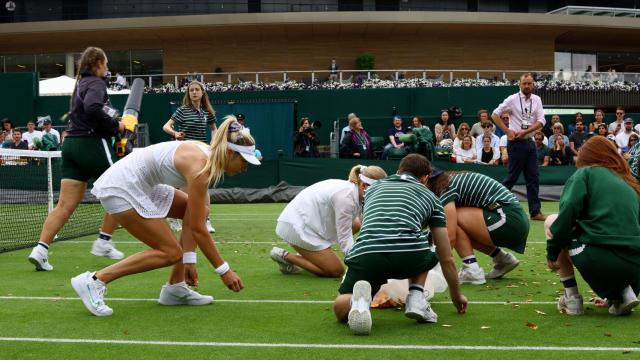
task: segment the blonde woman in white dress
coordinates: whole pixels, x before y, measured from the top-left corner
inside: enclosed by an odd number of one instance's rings
[[[110,167],[95,183],[92,192],[100,201],[106,211],[134,236],[151,248],[128,257],[117,263],[95,272],[86,272],[71,279],[72,286],[90,312],[97,316],[110,316],[113,310],[104,303],[104,294],[108,283],[122,277],[174,265],[168,282],[162,289],[158,301],[164,305],[202,305],[211,303],[214,298],[200,294],[188,288],[187,283],[197,286],[196,258],[195,249],[197,245],[228,288],[236,292],[240,291],[244,286],[240,278],[222,257],[211,238],[205,225],[208,208],[208,190],[210,183],[217,184],[224,174],[232,176],[246,170],[247,162],[257,165],[261,164],[255,156],[255,141],[233,116],[228,116],[218,130],[210,146],[196,141],[158,143],[134,152]],[[179,243],[165,221],[166,217],[183,219],[183,230]]]
[[[271,252],[271,258],[279,265],[281,272],[288,274],[298,272],[300,267],[320,277],[341,277],[345,270],[343,262],[330,246],[338,243],[344,255],[348,253],[353,244],[353,235],[359,231],[360,226],[361,206],[365,189],[374,182],[387,176],[382,167],[357,165],[351,169],[348,180],[331,179],[322,181],[305,188],[287,205],[279,217],[276,229],[276,234],[299,253],[293,254],[282,248],[274,247]]]

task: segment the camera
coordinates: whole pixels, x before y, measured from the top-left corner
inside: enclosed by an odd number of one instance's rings
[[[322,123],[319,121],[315,121],[311,123],[309,127],[304,129],[303,132],[305,133],[309,133],[316,129],[320,129],[322,127]]]

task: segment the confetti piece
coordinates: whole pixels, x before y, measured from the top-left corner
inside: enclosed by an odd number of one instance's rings
[[[509,284],[511,285],[507,285],[506,288],[519,288],[519,286],[517,285]]]
[[[539,327],[535,324],[530,322],[528,322],[527,321],[526,326],[533,330],[537,330],[538,328]]]
[[[483,330],[489,329],[492,327],[488,326],[481,326],[482,331]]]
[[[548,315],[544,312],[536,309],[535,312],[538,314],[547,316],[545,315]]]
[[[449,328],[453,326],[449,324],[443,324],[440,326],[445,327]]]

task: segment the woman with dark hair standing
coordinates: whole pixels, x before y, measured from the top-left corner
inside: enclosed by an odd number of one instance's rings
[[[50,271],[54,268],[48,261],[48,250],[56,235],[66,223],[84,197],[88,182],[96,179],[114,163],[115,155],[111,146],[111,138],[125,129],[125,125],[111,105],[107,93],[107,87],[104,78],[108,70],[107,66],[108,60],[103,50],[96,47],[88,47],[82,54],[79,61],[75,87],[70,100],[70,120],[62,153],[62,158],[60,194],[57,205],[47,217],[43,225],[39,241],[29,256],[29,261],[40,271]],[[114,247],[111,241],[111,234],[118,225],[111,216],[105,214],[98,239],[93,243],[91,253],[97,256],[103,256],[113,259],[121,259],[125,256]]]
[[[574,266],[599,297],[608,299],[610,315],[628,315],[634,307],[640,304],[636,296],[640,288],[640,274],[637,270],[640,266],[640,186],[630,172],[629,165],[619,154],[614,144],[604,137],[597,136],[590,139],[580,148],[576,165],[578,169],[566,183],[560,201],[559,213],[546,217],[545,232],[547,239],[547,264],[550,269],[557,270],[565,292],[560,298],[557,306],[560,311],[570,315],[583,315],[583,299],[578,290],[574,272]]]
[[[300,127],[294,135],[294,151],[296,156],[299,157],[313,158],[318,156],[317,153],[317,148],[319,141],[313,129],[312,125],[308,117],[303,117],[301,120]]]
[[[192,140],[206,142],[207,140],[206,131],[209,126],[211,133],[211,139],[216,129],[216,114],[208,97],[204,84],[197,80],[192,80],[188,85],[180,106],[162,128],[164,132],[168,134],[177,140]],[[179,220],[170,218],[169,220],[171,228],[175,231],[181,231],[182,226]],[[208,216],[207,215],[206,225],[209,232],[214,234],[215,230]],[[177,123],[179,131],[174,128]]]

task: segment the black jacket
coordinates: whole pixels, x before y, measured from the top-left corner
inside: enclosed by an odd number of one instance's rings
[[[75,100],[70,116],[70,123],[67,132],[67,136],[73,137],[82,136],[90,136],[104,138],[109,138],[117,134],[119,123],[118,125],[119,118],[117,114],[108,114],[105,105],[111,107],[107,93],[107,89],[105,81],[101,78],[90,74],[83,74],[77,85]]]

